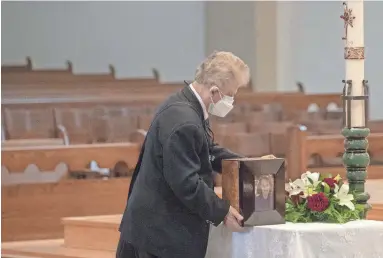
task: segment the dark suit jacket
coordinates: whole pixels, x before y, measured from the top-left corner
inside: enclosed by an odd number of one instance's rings
[[[221,172],[221,160],[225,158],[231,158],[239,156],[213,143],[204,121],[202,107],[188,85],[183,90],[173,95],[161,105],[154,118],[143,145],[138,163],[132,177],[127,204],[120,227],[121,238],[139,248],[162,258],[204,258],[206,250],[210,223],[216,225],[220,224],[228,212],[230,206],[228,202],[219,198],[213,191],[213,171]]]

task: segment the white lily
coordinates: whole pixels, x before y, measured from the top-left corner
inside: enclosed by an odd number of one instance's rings
[[[308,171],[302,175],[302,179],[307,181],[307,183],[306,184],[314,187],[315,188],[320,183],[319,178],[320,178],[320,174],[317,172],[312,172]],[[312,182],[312,183],[308,180],[310,179]]]
[[[301,192],[305,193],[306,186],[302,179],[297,179],[293,182],[290,181],[288,186],[285,190],[289,192],[289,196],[292,196],[300,194]]]
[[[334,197],[338,199],[339,201],[339,205],[343,206],[347,206],[350,210],[355,210],[355,207],[353,203],[352,204],[352,200],[354,200],[354,198],[352,194],[349,194],[349,185],[345,184],[343,184],[339,189],[339,187],[336,183],[335,186],[334,193],[335,191]]]
[[[309,171],[305,172],[307,173],[302,174],[300,179],[297,179],[293,182],[290,181],[289,185],[286,190],[287,191],[289,192],[289,196],[291,196],[299,194],[303,191],[303,196],[301,197],[305,198],[315,193],[314,188],[320,183],[319,180],[320,174],[318,173],[312,173]],[[309,178],[310,178],[313,183],[310,182]]]

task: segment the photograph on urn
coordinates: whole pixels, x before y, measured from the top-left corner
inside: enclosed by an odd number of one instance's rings
[[[222,179],[222,198],[229,200],[231,205],[239,211],[244,217],[243,225],[246,226],[281,224],[285,223],[284,219],[285,207],[285,188],[284,184],[285,170],[284,159],[277,159],[241,158],[243,159],[232,159],[223,161]]]
[[[255,195],[254,205],[254,210],[258,212],[262,211],[273,210],[275,206],[274,205],[274,183],[275,177],[272,175],[263,175],[259,177],[255,176],[254,183],[255,187],[254,191]]]

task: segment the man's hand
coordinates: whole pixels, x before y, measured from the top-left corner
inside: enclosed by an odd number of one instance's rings
[[[236,232],[240,232],[244,231],[244,228],[240,224],[243,219],[243,217],[236,209],[231,206],[230,205],[229,211],[224,220],[224,222],[225,226],[229,228],[231,231]]]

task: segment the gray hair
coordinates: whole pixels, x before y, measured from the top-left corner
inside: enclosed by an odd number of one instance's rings
[[[241,59],[230,52],[225,52],[221,51],[219,52],[215,51],[204,60],[197,69],[195,75],[195,81],[200,84],[210,87],[214,85],[218,86],[220,88],[224,88],[231,84],[236,84],[240,87],[244,86],[248,84],[250,79],[250,75],[249,68]]]

